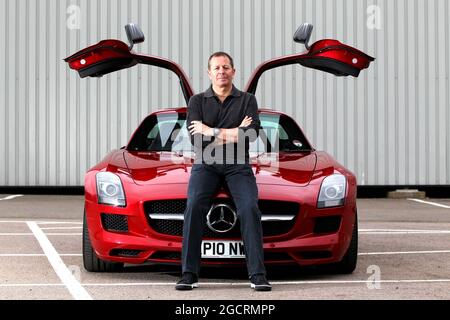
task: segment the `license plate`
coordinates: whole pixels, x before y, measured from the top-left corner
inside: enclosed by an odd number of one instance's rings
[[[244,246],[242,241],[214,241],[206,240],[202,242],[201,254],[202,252],[202,258],[245,258]]]

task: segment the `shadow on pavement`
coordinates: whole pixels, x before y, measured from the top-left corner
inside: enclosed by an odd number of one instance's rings
[[[266,267],[268,279],[272,281],[291,281],[308,280],[323,279],[324,276],[329,276],[337,274],[331,268],[315,266],[313,267],[303,267],[292,265],[294,266],[268,266]],[[204,279],[215,280],[248,280],[247,270],[245,266],[235,267],[226,267],[222,266],[210,267],[202,267],[200,273],[199,277]],[[175,280],[179,278],[181,274],[181,267],[177,265],[157,265],[147,264],[145,265],[126,265],[125,268],[119,273],[150,273],[167,275],[173,277]]]

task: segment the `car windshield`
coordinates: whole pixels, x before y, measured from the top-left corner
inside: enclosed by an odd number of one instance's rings
[[[127,150],[132,151],[168,151],[180,153],[193,152],[193,148],[189,134],[186,128],[186,114],[174,112],[172,113],[154,114],[147,117],[142,123],[134,135],[128,146]],[[294,121],[290,118],[284,115],[270,114],[260,114],[261,129],[257,139],[249,144],[249,154],[255,153],[259,154],[267,152],[300,152],[311,151],[311,146],[309,145],[302,132]]]

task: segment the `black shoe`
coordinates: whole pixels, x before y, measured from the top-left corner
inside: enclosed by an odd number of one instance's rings
[[[267,280],[264,274],[259,274],[251,276],[251,288],[252,288],[256,291],[271,291],[272,287],[268,281]]]
[[[196,274],[189,272],[184,272],[181,279],[176,285],[175,288],[177,290],[191,290],[198,287],[198,278]]]

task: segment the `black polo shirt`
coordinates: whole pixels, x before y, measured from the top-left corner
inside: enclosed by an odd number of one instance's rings
[[[238,142],[221,145],[216,145],[214,137],[205,137],[199,134],[190,137],[196,153],[197,160],[202,152],[203,160],[208,160],[207,163],[214,162],[219,164],[224,163],[248,163],[249,156],[248,153],[249,142],[255,140],[258,135],[260,124],[257,102],[255,96],[249,93],[240,91],[233,85],[231,93],[222,103],[213,90],[211,86],[204,92],[191,97],[188,105],[187,124],[188,129],[192,121],[197,120],[212,128],[223,128],[228,129],[238,127],[246,115],[252,118],[252,122],[248,127],[239,129]]]

